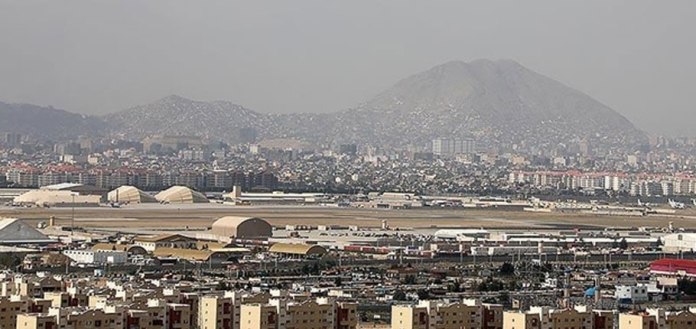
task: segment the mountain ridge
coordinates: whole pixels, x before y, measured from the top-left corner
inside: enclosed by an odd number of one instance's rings
[[[8,103],[0,101],[0,132],[10,132],[36,136],[46,139],[55,139],[72,138],[82,135],[98,135],[106,128],[106,123],[96,117],[74,113],[48,106],[47,107],[24,103]]]
[[[229,101],[219,100],[207,102],[189,99],[178,95],[169,95],[148,104],[136,106],[101,117],[102,127],[107,134],[138,139],[153,135],[172,134],[199,135],[232,143],[239,142],[238,129],[253,128],[261,138],[296,138],[323,145],[352,142],[390,147],[402,147],[408,145],[426,146],[431,139],[440,137],[473,138],[485,146],[531,145],[545,147],[561,143],[584,141],[614,145],[641,143],[646,135],[619,113],[579,91],[531,70],[512,60],[494,60],[481,59],[469,62],[449,61],[400,80],[379,94],[354,108],[328,113],[293,113],[287,114],[259,113]],[[96,117],[85,117],[88,123]],[[90,134],[95,129],[83,129]]]

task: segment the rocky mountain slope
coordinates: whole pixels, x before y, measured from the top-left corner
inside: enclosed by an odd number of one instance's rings
[[[269,117],[250,110],[238,105],[225,101],[204,102],[187,99],[176,95],[172,95],[159,100],[153,103],[139,106],[108,115],[104,118],[113,132],[124,137],[138,139],[157,134],[164,135],[197,135],[207,137],[214,140],[220,140],[232,142],[237,138],[239,129],[249,127],[256,127],[267,123]]]
[[[238,142],[240,128],[254,128],[261,138],[295,138],[318,144],[355,142],[390,147],[399,147],[411,144],[425,146],[434,138],[474,138],[482,145],[509,147],[513,145],[524,146],[550,147],[561,144],[585,141],[598,145],[630,145],[642,142],[646,137],[624,117],[589,96],[530,70],[513,61],[477,60],[469,63],[458,61],[449,62],[406,78],[372,99],[354,108],[332,113],[314,114],[261,114],[226,101],[207,102],[190,100],[179,96],[170,96],[155,102],[108,115],[100,120],[55,110],[41,109],[26,105],[28,110],[13,114],[13,121],[6,126],[52,135],[75,133],[94,133],[107,126],[109,134],[132,139],[140,139],[152,135],[197,135],[233,143]]]
[[[389,139],[393,136],[418,144],[435,137],[470,137],[493,144],[525,143],[530,144],[565,143],[576,140],[586,140],[601,143],[630,143],[644,139],[644,135],[620,114],[588,96],[556,81],[527,69],[515,62],[507,60],[496,61],[478,60],[470,63],[456,61],[443,64],[400,81],[391,88],[364,104],[356,111],[345,111],[340,114],[341,120],[352,124],[342,124],[337,127],[348,127],[338,132],[347,135],[355,135],[356,130],[362,134],[371,133],[373,138]]]

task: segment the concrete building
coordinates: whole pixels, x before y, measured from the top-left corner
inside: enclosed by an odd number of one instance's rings
[[[671,253],[688,252],[692,252],[696,251],[696,233],[675,233],[673,234],[666,235],[662,238],[663,244],[662,248],[664,252]]]
[[[284,327],[288,329],[316,329],[335,328],[335,304],[325,299],[317,299],[294,303],[290,303],[286,305],[280,300],[279,305],[280,323],[285,325]]]
[[[392,328],[417,328],[440,329],[459,329],[463,328],[472,329],[499,329],[503,328],[503,309],[502,305],[484,304],[477,300],[465,300],[461,303],[446,303],[435,301],[422,301],[415,305],[396,305],[392,307]]]
[[[30,313],[26,314],[18,314],[16,318],[16,329],[55,329],[60,328],[57,321],[56,317],[51,315],[39,313]]]
[[[71,308],[51,308],[48,313],[56,318],[59,328],[72,329],[91,329],[95,328],[114,329],[122,329],[124,326],[124,317],[122,312],[109,312],[99,309]]]
[[[503,327],[505,329],[583,329],[592,328],[593,324],[594,314],[586,309],[566,309],[560,310],[547,307],[531,307],[528,312],[505,312]]]
[[[15,296],[0,298],[0,328],[18,328],[17,315],[21,313],[42,313],[47,312],[50,305],[50,301],[36,301],[25,296],[13,295]]]
[[[666,324],[669,329],[689,329],[696,328],[696,315],[691,311],[681,311],[683,312],[668,313],[666,317]]]
[[[471,154],[476,152],[476,141],[468,139],[464,140],[460,139],[450,139],[440,138],[432,140],[432,150],[433,154],[440,156],[449,156],[459,154]]]
[[[338,302],[336,305],[336,309],[335,313],[336,317],[335,326],[336,329],[353,329],[357,328],[358,324],[358,311],[357,313],[358,304],[354,303],[342,302]]]
[[[78,264],[122,264],[127,262],[127,252],[116,250],[66,250],[62,253]]]
[[[668,329],[666,322],[664,311],[658,310],[648,310],[647,312],[630,314],[632,313],[623,313],[619,314],[619,329]]]
[[[215,329],[213,328],[228,329],[239,328],[239,306],[236,300],[231,297],[209,296],[200,297],[199,308],[198,325],[200,329]]]
[[[528,313],[522,312],[504,312],[503,319],[503,329],[541,329],[541,323],[539,314]]]
[[[169,303],[161,299],[149,299],[146,305],[136,310],[128,310],[125,314],[124,324],[126,328],[169,329],[189,329],[193,327],[190,321],[191,306],[185,304]]]
[[[427,307],[418,306],[416,307],[408,305],[393,305],[391,311],[391,329],[429,329],[429,316]]]
[[[281,326],[278,314],[278,309],[276,306],[267,304],[243,304],[240,309],[240,320],[239,329],[273,329],[286,328]],[[222,326],[217,328],[223,328]]]
[[[619,303],[640,303],[649,301],[648,292],[648,288],[645,286],[634,286],[620,285],[615,287],[615,297]]]
[[[177,234],[165,234],[152,237],[138,237],[134,239],[133,243],[135,246],[139,246],[143,248],[148,252],[152,252],[159,248],[178,248],[187,249],[196,248],[196,239]]]
[[[476,328],[482,328],[482,321],[483,323],[481,308],[475,305],[468,305],[459,303],[455,304],[441,304],[431,301],[426,301],[418,305],[425,306],[429,314],[429,328],[433,329]]]

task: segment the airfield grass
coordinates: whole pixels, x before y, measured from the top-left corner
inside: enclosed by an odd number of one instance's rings
[[[532,213],[519,210],[483,209],[417,209],[395,210],[292,206],[286,207],[267,207],[231,206],[207,207],[166,205],[154,207],[126,206],[121,208],[75,208],[75,225],[87,228],[115,228],[122,227],[131,229],[140,228],[200,228],[209,227],[218,217],[229,216],[258,217],[268,220],[272,225],[281,227],[287,225],[331,225],[344,226],[355,225],[363,227],[380,227],[383,220],[386,220],[391,228],[474,228],[497,229],[601,229],[607,227],[667,227],[671,221],[675,226],[690,229],[696,228],[696,213],[692,210],[683,211],[673,215],[653,215],[641,217],[606,216],[572,213]],[[70,226],[73,211],[69,208],[0,208],[0,217],[20,218],[33,223],[46,220],[53,215],[56,219],[56,225]]]

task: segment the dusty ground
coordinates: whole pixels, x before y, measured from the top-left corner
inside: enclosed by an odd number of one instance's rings
[[[201,206],[151,205],[153,206],[128,206],[121,208],[75,208],[75,225],[88,228],[93,227],[161,228],[208,227],[217,218],[224,216],[251,216],[265,218],[274,225],[281,226],[288,224],[323,225],[357,225],[367,227],[379,227],[382,220],[387,220],[391,227],[428,228],[434,227],[441,228],[535,229],[557,229],[648,226],[653,227],[665,227],[672,221],[675,227],[696,228],[696,217],[689,212],[668,215],[641,217],[600,216],[577,214],[543,213],[490,209],[438,209],[402,210],[354,209],[319,207],[255,207],[211,205]],[[49,216],[55,216],[57,225],[70,225],[72,210],[68,208],[0,208],[0,217],[16,217],[35,223],[48,220]]]

